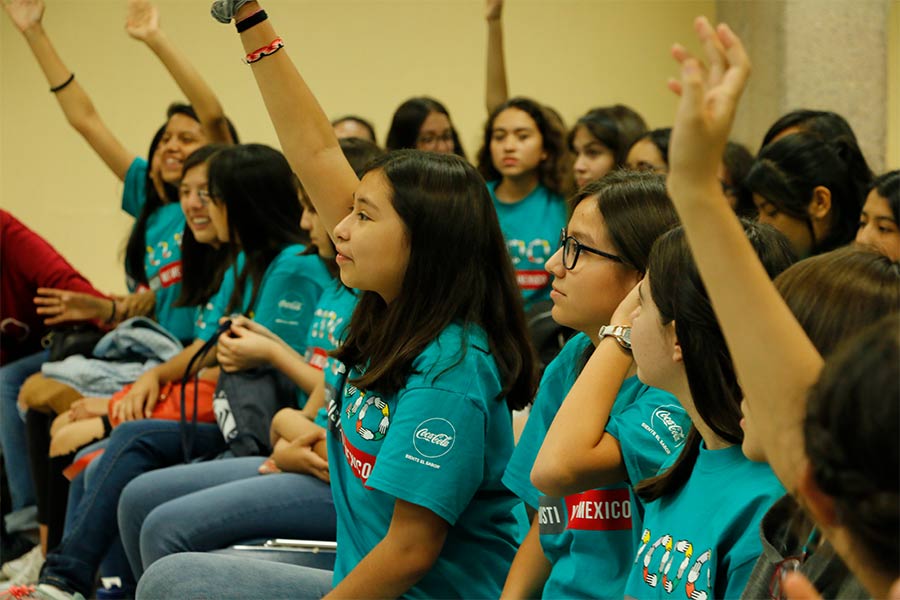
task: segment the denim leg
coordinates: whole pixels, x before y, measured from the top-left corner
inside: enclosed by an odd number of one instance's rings
[[[31,478],[24,422],[18,410],[17,403],[19,390],[26,379],[33,374],[39,372],[42,364],[47,361],[48,351],[44,351],[19,359],[0,368],[0,442],[9,485],[13,512],[35,505],[34,485]]]
[[[128,482],[144,472],[177,464],[183,460],[179,422],[151,419],[124,423],[112,431],[106,450],[97,460],[96,470],[91,476],[85,493],[74,516],[71,529],[54,552],[49,553],[39,581],[54,585],[70,592],[76,591],[86,596],[91,593],[96,569],[118,533],[116,513],[118,501],[122,490]],[[225,445],[218,427],[212,424],[198,424],[195,445],[195,456],[223,450]]]
[[[161,505],[148,514],[141,529],[140,548],[144,569],[165,556],[181,552],[208,551],[224,548],[234,543],[251,539],[279,537],[333,541],[335,537],[336,518],[331,491],[328,484],[308,475],[284,473],[257,476],[216,486],[175,499]]]
[[[148,570],[140,581],[137,590],[137,600],[157,600],[173,598],[243,599],[252,598],[321,598],[332,589],[332,572],[300,566],[259,560],[199,553],[187,553],[169,556],[157,562]]]
[[[72,527],[72,523],[78,513],[78,507],[85,492],[87,486],[90,485],[90,475],[95,472],[99,463],[99,457],[88,464],[86,468],[80,473],[70,482],[64,531],[64,534],[69,532]],[[75,455],[75,461],[92,452],[98,449],[104,448],[108,442],[108,437],[81,448]]]
[[[147,515],[156,508],[170,501],[204,489],[239,480],[258,476],[258,468],[265,459],[261,457],[243,457],[222,459],[186,465],[179,465],[146,473],[130,482],[123,491],[119,502],[118,517],[120,535],[134,575],[139,579],[144,569],[140,550],[141,529]]]

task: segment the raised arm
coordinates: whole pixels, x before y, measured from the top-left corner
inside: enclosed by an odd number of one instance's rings
[[[503,44],[502,10],[504,0],[486,0],[486,18],[488,29],[487,52],[486,85],[486,107],[489,115],[498,107],[506,101],[509,96]]]
[[[623,349],[613,337],[603,337],[597,344],[596,348],[557,412],[542,444],[532,470],[532,483],[545,494],[560,497],[598,487],[614,484],[628,479],[620,444],[606,429],[617,395],[633,364],[631,352]],[[611,325],[631,326],[631,315],[637,306],[639,288],[635,287],[621,303],[611,318]]]
[[[352,205],[353,192],[358,184],[358,179],[343,154],[330,122],[288,55],[288,48],[284,48],[254,62],[250,65],[285,155],[304,188],[331,236],[338,222],[346,216]],[[269,18],[245,30],[240,36],[245,52],[249,54],[270,46],[278,37]],[[254,14],[261,8],[257,2],[246,2],[234,14],[233,7],[236,3],[232,1],[214,3],[215,13],[220,20],[234,19],[238,22]]]
[[[730,349],[744,394],[755,415],[767,416],[755,422],[773,470],[788,490],[795,491],[802,463],[803,436],[801,427],[805,409],[805,394],[817,379],[824,362],[771,282],[724,197],[716,172],[734,117],[736,108],[750,71],[750,63],[741,42],[726,24],[714,29],[705,18],[698,18],[694,24],[709,64],[704,66],[681,46],[674,46],[673,55],[681,65],[681,81],[670,81],[670,88],[681,96],[670,143],[670,168],[667,183],[670,195],[678,211],[699,270]]]
[[[178,51],[160,27],[158,8],[147,0],[129,0],[125,31],[132,37],[145,43],[161,61],[184,94],[193,108],[210,143],[234,143],[222,106],[212,90],[199,73],[187,59],[184,53]]]
[[[69,124],[82,136],[119,179],[124,181],[127,172],[136,155],[126,149],[107,127],[98,114],[91,100],[72,73],[66,66],[54,48],[42,25],[44,5],[42,0],[6,0],[4,8],[29,45],[57,99]]]

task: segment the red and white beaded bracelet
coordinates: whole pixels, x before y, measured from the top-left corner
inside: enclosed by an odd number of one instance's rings
[[[260,48],[252,52],[247,54],[244,60],[245,64],[251,64],[277,52],[284,47],[284,43],[281,37],[274,39],[269,45]]]

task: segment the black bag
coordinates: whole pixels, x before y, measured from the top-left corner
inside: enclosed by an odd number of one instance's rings
[[[97,327],[87,322],[55,328],[42,338],[42,345],[49,350],[48,362],[60,361],[70,356],[77,355],[91,356],[94,348],[99,340],[106,334]]]
[[[231,452],[236,456],[268,456],[272,450],[270,443],[270,426],[275,413],[285,407],[297,407],[297,387],[290,379],[272,367],[261,367],[253,369],[220,374],[213,402],[216,419]]]

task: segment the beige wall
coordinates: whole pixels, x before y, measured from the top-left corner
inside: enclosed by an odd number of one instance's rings
[[[885,163],[885,170],[900,169],[900,0],[892,0],[890,8],[888,27],[888,103],[887,126],[887,147]]]
[[[483,118],[485,28],[481,0],[269,0],[267,7],[290,51],[329,115],[353,112],[372,118],[383,141],[393,108],[408,96],[429,93],[448,105],[471,157],[475,153]],[[506,15],[508,64],[512,93],[532,95],[558,108],[569,122],[590,107],[620,101],[634,105],[654,127],[669,124],[675,103],[665,88],[666,78],[675,72],[667,51],[672,40],[691,40],[691,18],[700,13],[714,17],[714,0],[679,1],[589,0],[509,0]],[[120,252],[131,221],[118,208],[121,185],[67,125],[24,41],[4,15],[0,24],[0,203],[48,239],[103,290],[123,290]],[[123,33],[125,0],[48,0],[44,25],[64,59],[91,96],[103,117],[128,148],[143,154],[168,102],[182,97],[149,51]],[[179,47],[184,49],[217,91],[244,140],[277,143],[248,68],[241,63],[241,46],[232,28],[215,24],[208,15],[209,0],[160,0],[163,27]]]

